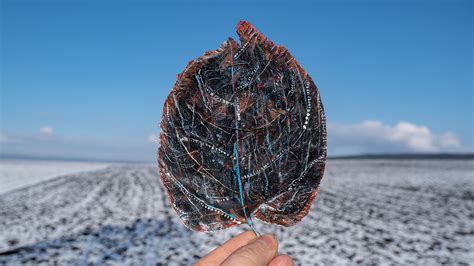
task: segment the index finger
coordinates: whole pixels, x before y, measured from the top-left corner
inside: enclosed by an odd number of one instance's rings
[[[236,250],[246,245],[250,242],[257,238],[254,232],[250,231],[246,231],[227,241],[223,244],[212,251],[207,255],[194,264],[195,266],[204,265],[219,265]]]

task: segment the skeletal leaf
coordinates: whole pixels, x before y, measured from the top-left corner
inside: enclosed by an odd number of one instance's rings
[[[163,107],[163,111],[158,159],[161,178],[168,192],[170,202],[186,226],[196,231],[208,231],[226,228],[241,223],[251,224],[251,218],[255,217],[265,222],[288,226],[296,224],[307,214],[316,194],[324,172],[326,157],[326,129],[324,111],[317,88],[307,73],[284,47],[276,45],[259,32],[248,22],[242,21],[236,26],[241,44],[230,38],[217,49],[189,62],[183,72],[177,76],[177,80]]]

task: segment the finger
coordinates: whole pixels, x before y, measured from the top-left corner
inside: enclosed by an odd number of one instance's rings
[[[255,266],[266,266],[277,254],[278,244],[276,238],[270,235],[264,235],[255,240],[240,248],[230,255],[222,264],[224,266],[242,265]]]
[[[195,265],[219,265],[236,250],[246,245],[251,241],[256,239],[255,233],[251,231],[246,231],[231,239],[215,249],[196,263]]]
[[[269,263],[269,266],[293,266],[294,264],[292,258],[286,255],[280,255],[276,257]]]

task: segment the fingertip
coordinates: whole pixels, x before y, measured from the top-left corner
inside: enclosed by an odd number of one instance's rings
[[[269,266],[294,266],[293,259],[287,255],[280,255],[276,257],[269,263]]]
[[[277,241],[275,237],[271,235],[263,235],[246,245],[240,248],[230,255],[221,265],[266,265],[271,261],[278,255],[277,248]]]
[[[257,237],[253,231],[245,231],[234,237],[222,245],[223,249],[225,249],[227,254],[229,255],[237,249],[255,240]]]
[[[266,235],[264,235],[258,238],[258,241],[260,241],[264,243],[268,248],[278,250],[278,242],[276,238],[276,236],[268,234]]]
[[[227,241],[223,244],[212,251],[207,255],[199,260],[195,265],[219,265],[229,256],[235,251],[240,248],[255,240],[257,237],[253,231],[245,231]]]
[[[249,230],[251,231],[246,231],[241,233],[240,235],[239,233],[239,237],[241,235],[248,237],[255,238],[257,238],[257,236],[254,231]]]
[[[247,243],[256,239],[257,239],[257,235],[252,231],[246,231],[241,233],[234,238],[236,238],[240,239],[242,241],[246,241]]]

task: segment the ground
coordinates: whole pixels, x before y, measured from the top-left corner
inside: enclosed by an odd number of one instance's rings
[[[330,160],[321,186],[321,190],[308,216],[298,225],[288,228],[256,222],[257,229],[263,233],[275,233],[280,241],[279,252],[288,254],[294,258],[298,265],[351,265],[355,264],[438,265],[444,264],[471,265],[474,261],[474,160]],[[67,175],[8,192],[0,195],[0,264],[16,265],[21,263],[32,264],[79,264],[91,262],[102,264],[147,264],[189,265],[229,238],[248,228],[244,225],[226,230],[209,233],[192,232],[186,229],[169,206],[155,166],[145,165],[113,165],[101,170]]]

